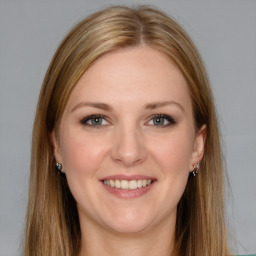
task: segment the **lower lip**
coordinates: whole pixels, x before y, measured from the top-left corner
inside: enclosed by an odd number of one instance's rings
[[[118,197],[121,198],[128,198],[126,199],[132,198],[136,198],[141,196],[145,194],[150,190],[151,190],[155,183],[154,181],[153,183],[144,187],[143,187],[135,189],[120,189],[106,185],[103,183],[102,183],[106,190]]]

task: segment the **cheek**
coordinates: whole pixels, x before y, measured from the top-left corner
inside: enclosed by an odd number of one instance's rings
[[[65,131],[62,137],[63,139],[64,137],[61,147],[62,150],[61,153],[63,157],[63,163],[65,170],[64,170],[67,174],[69,173],[80,175],[88,175],[94,173],[98,168],[104,157],[106,151],[102,143],[102,139],[95,136],[85,136],[84,133],[80,132]]]
[[[162,138],[160,142],[151,147],[151,151],[158,164],[161,165],[161,169],[166,175],[175,174],[188,173],[189,171],[190,162],[193,150],[193,136],[189,132],[185,132],[179,131]]]
[[[102,138],[98,138],[95,136],[85,136],[84,132],[79,132],[77,131],[73,132],[70,128],[70,131],[66,130],[63,133],[62,138],[63,138],[61,146],[62,152],[64,170],[70,190],[76,201],[79,207],[81,207],[87,212],[91,212],[90,207],[95,204],[98,200],[96,196],[98,188],[94,185],[98,183],[98,174],[106,155],[107,150],[102,142]]]
[[[166,217],[171,216],[174,212],[184,192],[188,179],[189,172],[189,168],[193,145],[193,134],[187,129],[180,129],[169,133],[160,137],[158,135],[158,139],[154,141],[151,140],[149,144],[150,154],[153,161],[152,165],[153,165],[155,170],[158,170],[159,186],[157,187],[158,191],[152,201],[156,202],[154,206],[158,209],[160,208],[160,212]]]

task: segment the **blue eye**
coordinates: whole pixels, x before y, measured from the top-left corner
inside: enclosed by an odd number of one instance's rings
[[[81,120],[81,124],[89,126],[98,126],[106,125],[110,124],[106,121],[104,116],[100,115],[91,115]]]
[[[164,127],[169,126],[175,124],[176,124],[176,122],[172,117],[168,115],[159,114],[154,116],[153,116],[149,122],[148,124],[150,125],[157,126],[166,126]]]

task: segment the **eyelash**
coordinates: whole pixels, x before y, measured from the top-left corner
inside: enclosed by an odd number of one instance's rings
[[[81,122],[82,125],[95,127],[97,126],[101,126],[101,124],[99,125],[88,124],[89,121],[95,120],[97,119],[106,120],[106,117],[104,115],[94,114],[92,115],[90,115],[82,119]]]
[[[163,114],[155,114],[157,115],[153,115],[150,119],[150,121],[153,121],[155,118],[155,120],[159,119],[163,119],[167,120],[168,123],[166,124],[159,125],[160,127],[168,127],[172,125],[175,125],[177,123],[173,117],[169,115]],[[158,125],[154,125],[154,126],[158,126]]]
[[[92,115],[90,115],[84,118],[80,121],[81,124],[86,126],[98,128],[101,126],[106,125],[107,124],[104,124],[102,125],[102,122],[107,121],[106,117],[104,115],[94,114]],[[169,115],[163,114],[156,114],[152,116],[151,116],[149,121],[146,123],[148,123],[155,120],[160,119],[164,119],[164,123],[167,120],[168,123],[167,124],[163,124],[155,125],[154,124],[151,126],[168,127],[172,125],[174,125],[177,123],[173,117]],[[87,122],[95,120],[97,119],[101,120],[101,122],[100,124],[90,124]]]

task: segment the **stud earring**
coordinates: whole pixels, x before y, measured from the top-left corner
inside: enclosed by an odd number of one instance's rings
[[[194,170],[192,172],[193,176],[195,177],[198,173],[200,165],[200,162],[197,163],[193,165]]]
[[[62,174],[62,164],[57,162],[56,165],[56,170],[58,174]]]

